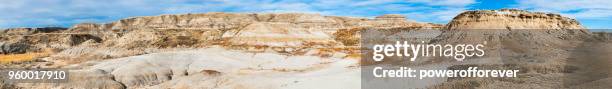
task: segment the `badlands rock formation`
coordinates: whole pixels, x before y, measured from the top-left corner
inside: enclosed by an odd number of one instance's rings
[[[38,31],[34,30],[6,30],[0,34],[0,43],[22,43],[27,45],[25,53],[38,52],[45,49],[57,50],[49,56],[40,57],[31,62],[15,62],[11,64],[1,64],[2,68],[71,68],[71,82],[58,84],[13,84],[4,82],[0,87],[45,88],[193,88],[217,88],[262,89],[295,88],[318,89],[322,88],[339,89],[351,89],[360,88],[359,47],[360,31],[368,30],[397,31],[410,31],[410,34],[397,34],[409,36],[422,36],[426,39],[431,39],[430,43],[463,43],[488,41],[488,50],[493,50],[490,54],[497,54],[487,58],[470,60],[475,64],[462,64],[433,58],[419,64],[426,65],[444,65],[451,69],[459,69],[468,65],[481,66],[492,66],[473,62],[498,63],[503,67],[493,65],[492,68],[520,68],[526,71],[525,78],[509,79],[444,79],[447,83],[437,82],[417,88],[493,88],[501,85],[514,88],[526,88],[523,85],[545,88],[568,88],[560,84],[578,85],[591,80],[601,80],[589,84],[606,83],[601,74],[594,78],[575,78],[580,81],[566,81],[544,82],[543,86],[536,83],[543,81],[571,77],[584,74],[570,74],[577,71],[585,71],[592,74],[585,66],[575,62],[567,62],[576,59],[566,55],[582,55],[578,52],[601,53],[589,50],[572,51],[576,48],[606,45],[600,42],[606,35],[594,36],[586,30],[575,20],[559,15],[508,9],[489,11],[470,11],[460,14],[445,26],[437,24],[423,23],[406,20],[405,16],[394,14],[379,16],[373,19],[332,16],[324,16],[316,14],[285,13],[279,14],[254,14],[213,12],[209,13],[133,17],[105,24],[83,23],[67,29]],[[580,44],[585,42],[592,42],[598,44]],[[8,48],[15,48],[9,44]],[[11,51],[10,53],[23,53]]]
[[[400,16],[394,15],[385,15],[375,19],[355,18],[328,16],[324,16],[316,14],[300,14],[296,13],[276,14],[244,14],[222,13],[207,13],[205,14],[193,14],[171,15],[136,17],[122,20],[106,24],[80,24],[73,27],[71,31],[79,32],[84,31],[88,31],[111,30],[119,32],[129,32],[141,29],[155,29],[154,31],[162,29],[200,30],[202,34],[206,34],[205,39],[197,38],[203,40],[211,40],[224,39],[228,44],[239,45],[257,45],[280,46],[298,46],[310,42],[333,45],[339,45],[333,42],[330,35],[339,29],[343,29],[361,27],[413,27],[417,28],[432,27],[439,27],[440,25],[411,22]]]
[[[434,43],[449,44],[470,43],[470,44],[486,42],[486,50],[489,55],[483,58],[478,58],[470,60],[466,62],[451,62],[448,69],[465,69],[471,66],[478,66],[479,68],[502,69],[520,69],[521,73],[519,78],[450,78],[444,83],[431,88],[498,88],[502,86],[505,88],[577,88],[573,86],[581,86],[581,88],[600,88],[605,85],[589,86],[585,86],[593,82],[606,82],[610,79],[605,75],[596,75],[598,74],[611,72],[605,69],[601,70],[593,69],[594,65],[601,65],[597,67],[612,68],[602,65],[608,65],[612,62],[606,61],[612,57],[608,56],[587,57],[587,54],[593,54],[610,53],[602,50],[611,50],[601,45],[606,44],[611,44],[610,41],[606,41],[601,39],[606,34],[599,34],[603,36],[596,36],[589,32],[575,20],[555,14],[547,13],[534,12],[512,9],[504,9],[500,10],[468,11],[460,14],[451,21],[447,26],[448,30],[443,32]],[[431,61],[440,61],[433,58]],[[593,62],[597,64],[590,64]],[[554,79],[561,79],[557,81]]]
[[[537,12],[532,12],[514,9],[502,9],[500,10],[467,11],[457,16],[446,25],[447,32],[446,32],[440,36],[441,42],[451,43],[462,42],[467,42],[471,43],[487,41],[492,42],[516,42],[529,45],[534,47],[539,46],[551,46],[568,44],[568,40],[583,40],[591,37],[590,32],[575,20],[567,17],[563,17],[557,14]],[[492,43],[495,45],[498,43]]]
[[[61,50],[61,52],[51,56],[48,60],[53,60],[57,59],[74,61],[84,59],[104,59],[124,57],[145,54],[159,52],[165,49],[182,48],[193,48],[206,47],[210,45],[221,45],[229,47],[233,49],[248,49],[254,51],[262,51],[272,47],[274,51],[290,52],[299,49],[317,47],[340,47],[344,44],[335,40],[333,34],[339,29],[364,28],[362,27],[375,28],[400,27],[423,28],[439,28],[441,25],[408,21],[404,18],[393,15],[385,15],[375,19],[326,16],[315,14],[287,13],[281,14],[249,14],[227,13],[212,12],[210,13],[151,16],[135,17],[104,24],[85,23],[76,25],[66,30],[44,30],[47,32],[40,32],[37,30],[7,30],[1,38],[3,38],[2,42],[21,43],[32,45],[30,52],[36,52],[45,49]]]
[[[46,27],[44,28],[14,28],[2,30],[0,30],[0,40],[0,54],[15,54],[26,53],[24,52],[29,51],[37,50],[36,48],[32,48],[29,46],[34,46],[30,44],[39,44],[36,42],[29,41],[30,36],[40,34],[38,33],[43,33],[58,32],[66,29],[67,28],[51,27]]]
[[[580,23],[574,19],[562,16],[558,14],[537,12],[531,12],[522,10],[514,9],[503,9],[499,10],[490,10],[472,11],[468,11],[464,12],[453,18],[453,20],[447,24],[447,28],[452,30],[457,29],[584,29],[584,27],[580,25]]]
[[[334,34],[341,29],[364,28],[393,28],[397,27],[413,29],[441,28],[442,25],[415,22],[406,20],[404,16],[392,15],[385,15],[375,19],[327,16],[315,14],[286,13],[282,14],[252,14],[220,13],[215,12],[211,13],[135,17],[104,24],[85,23],[76,25],[67,29],[45,32],[34,32],[26,31],[0,35],[4,39],[0,42],[12,42],[28,44],[32,50],[25,50],[29,53],[41,51],[45,49],[57,50],[49,56],[41,57],[31,62],[16,62],[2,66],[8,68],[19,68],[23,67],[34,68],[72,68],[71,82],[60,84],[4,84],[8,86],[13,86],[27,88],[255,88],[259,89],[282,88],[304,88],[321,86],[323,82],[331,88],[356,88],[360,86],[345,86],[349,85],[359,85],[358,76],[358,51],[356,45],[347,45],[337,40]],[[261,82],[261,80],[276,80],[274,81]]]

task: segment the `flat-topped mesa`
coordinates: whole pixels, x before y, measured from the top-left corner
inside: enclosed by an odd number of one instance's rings
[[[442,39],[435,42],[440,43],[462,43],[469,44],[486,42],[488,48],[484,50],[496,50],[503,49],[514,50],[518,53],[526,53],[525,48],[534,48],[550,50],[555,49],[573,47],[577,46],[580,42],[590,38],[589,32],[575,20],[570,18],[555,14],[536,12],[530,12],[522,10],[510,9],[503,9],[499,10],[490,10],[468,11],[462,13],[455,17],[447,26],[448,30],[443,32],[437,39]],[[500,53],[488,53],[491,54],[502,54]],[[493,52],[503,52],[501,51],[490,51]]]
[[[522,10],[514,9],[502,9],[500,10],[485,10],[467,11],[460,14],[453,18],[453,20],[447,24],[447,28],[452,30],[457,29],[580,29],[584,30],[585,28],[581,26],[579,22],[574,19],[562,16],[558,14],[547,13],[537,12],[531,12]]]

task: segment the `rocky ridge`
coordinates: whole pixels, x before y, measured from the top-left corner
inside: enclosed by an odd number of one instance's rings
[[[35,52],[39,50],[48,49],[59,50],[59,53],[48,58],[50,60],[57,60],[57,59],[73,61],[83,59],[103,59],[123,57],[159,52],[166,49],[183,48],[196,48],[207,47],[211,45],[221,45],[233,49],[242,49],[254,51],[262,51],[269,50],[286,53],[305,53],[299,49],[306,49],[326,47],[342,47],[343,43],[336,40],[333,34],[340,29],[365,28],[378,28],[401,27],[414,29],[419,28],[427,29],[436,28],[441,28],[441,25],[408,21],[402,15],[384,15],[373,19],[330,16],[324,16],[316,14],[289,13],[267,14],[226,13],[217,12],[209,12],[211,13],[149,16],[135,17],[124,19],[114,22],[104,24],[86,23],[79,24],[67,29],[48,28],[34,29],[11,29],[5,30],[4,34],[0,37],[2,42],[21,43],[31,45],[28,50],[22,49],[18,50],[20,54],[26,51]]]
[[[469,44],[482,43],[486,42],[486,50],[489,55],[482,58],[477,58],[463,63],[450,61],[449,69],[465,69],[469,66],[477,66],[480,68],[503,69],[517,69],[521,70],[520,76],[526,76],[521,78],[498,79],[494,78],[449,78],[447,82],[434,86],[430,88],[455,88],[459,87],[468,88],[490,88],[502,86],[505,88],[524,88],[528,87],[532,88],[536,87],[543,88],[572,88],[572,86],[584,86],[584,84],[589,84],[588,80],[608,80],[608,78],[602,77],[595,77],[595,74],[610,72],[606,71],[592,70],[594,64],[584,63],[581,62],[591,62],[604,63],[601,65],[606,65],[611,62],[604,61],[611,57],[587,57],[582,53],[593,53],[591,54],[610,53],[606,51],[593,50],[591,49],[609,50],[609,47],[603,47],[602,44],[611,44],[609,40],[605,40],[606,33],[591,33],[576,20],[556,14],[536,12],[532,12],[514,9],[503,9],[501,10],[467,11],[456,16],[446,27],[447,29],[432,43],[441,44],[461,44],[465,43]],[[550,81],[546,79],[564,79],[559,81]],[[440,59],[433,59],[429,61],[445,61]],[[578,76],[591,76],[589,77],[576,77]],[[599,86],[588,86],[591,87],[601,87]]]
[[[538,12],[531,12],[522,10],[514,9],[502,9],[500,10],[490,10],[468,11],[464,12],[458,15],[451,21],[447,24],[447,28],[452,30],[455,29],[585,29],[579,22],[574,19],[562,16],[558,14]]]

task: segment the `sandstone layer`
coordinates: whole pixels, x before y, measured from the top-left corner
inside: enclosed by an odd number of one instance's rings
[[[558,14],[538,12],[531,12],[522,10],[514,9],[502,9],[500,10],[491,10],[471,11],[467,11],[462,13],[455,17],[447,24],[447,28],[452,30],[455,29],[585,29],[579,22],[574,19],[562,16]]]
[[[448,78],[447,82],[429,88],[500,88],[501,85],[504,88],[571,88],[574,86],[581,86],[583,87],[591,82],[608,82],[607,76],[597,74],[611,72],[608,70],[597,70],[591,69],[597,65],[600,67],[610,68],[612,67],[602,66],[612,63],[604,60],[609,60],[610,56],[587,57],[584,53],[593,54],[607,53],[611,48],[600,46],[604,44],[610,44],[610,40],[605,40],[605,34],[594,35],[581,25],[576,20],[556,14],[526,11],[513,9],[504,9],[500,10],[467,11],[458,15],[446,26],[447,30],[442,33],[433,43],[440,44],[479,44],[486,43],[486,50],[489,55],[482,58],[477,58],[462,62],[446,61],[449,62],[448,69],[464,69],[475,66],[480,68],[491,69],[520,69],[521,73],[519,78]],[[444,59],[433,59],[429,61],[445,61]],[[598,85],[589,87],[603,87]],[[550,80],[551,79],[559,79],[558,81]]]

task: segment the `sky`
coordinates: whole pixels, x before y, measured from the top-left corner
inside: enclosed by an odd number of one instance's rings
[[[43,27],[54,26],[69,27],[78,23],[108,23],[125,18],[137,16],[151,16],[165,14],[174,14],[195,13],[218,12],[249,13],[290,13],[294,12],[303,13],[318,13],[324,15],[342,16],[363,17],[370,18],[384,14],[400,14],[405,15],[408,19],[423,22],[428,22],[441,24],[445,24],[458,14],[464,11],[471,10],[491,10],[505,8],[515,8],[534,11],[554,13],[558,13],[564,16],[577,19],[583,25],[590,29],[612,29],[612,6],[612,2],[605,0],[0,0],[0,28],[29,27]]]

